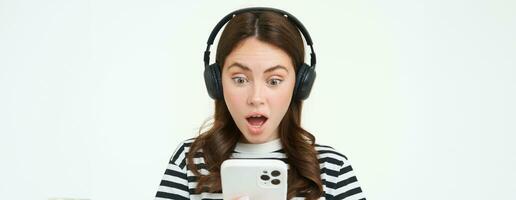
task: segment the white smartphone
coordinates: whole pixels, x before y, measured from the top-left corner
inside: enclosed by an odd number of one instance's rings
[[[287,165],[283,162],[279,160],[269,159],[228,159],[222,163],[221,168],[222,191],[224,200],[233,200],[242,196],[247,196],[252,200],[283,200],[287,198],[287,173]]]

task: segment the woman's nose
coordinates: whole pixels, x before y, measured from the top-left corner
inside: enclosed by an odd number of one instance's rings
[[[250,94],[248,98],[248,103],[255,106],[259,105],[264,104],[265,100],[264,96],[264,90],[263,92],[264,87],[258,83],[255,82],[251,88]]]

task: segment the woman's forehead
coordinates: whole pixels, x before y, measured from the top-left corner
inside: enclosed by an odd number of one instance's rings
[[[286,52],[279,48],[270,44],[263,42],[253,38],[250,38],[245,40],[240,44],[227,56],[224,68],[232,68],[236,67],[242,70],[251,71],[270,71],[269,68],[277,67],[274,69],[283,69],[280,67],[278,68],[277,66],[283,66],[284,70],[289,71],[293,70],[292,61],[290,57]]]

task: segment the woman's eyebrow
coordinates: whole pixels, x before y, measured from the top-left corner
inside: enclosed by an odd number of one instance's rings
[[[238,67],[244,70],[245,71],[252,71],[250,68],[240,63],[236,62],[235,62],[229,66],[228,69],[228,70],[232,68],[233,67]]]
[[[270,68],[266,70],[265,69],[265,73],[268,73],[278,69],[282,69],[286,71],[288,75],[289,72],[287,68],[281,65],[277,65],[275,66]]]
[[[245,71],[253,71],[250,68],[240,63],[236,62],[232,64],[228,67],[228,70],[233,67],[238,67],[244,70]],[[281,65],[278,65],[274,66],[265,70],[265,73],[268,73],[278,69],[282,69],[286,71],[287,73],[289,72],[287,68]]]

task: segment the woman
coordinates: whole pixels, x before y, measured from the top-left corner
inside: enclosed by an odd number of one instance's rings
[[[315,144],[315,137],[301,127],[301,118],[302,100],[308,97],[315,75],[315,56],[308,33],[297,19],[284,11],[268,8],[248,8],[231,13],[218,24],[210,36],[205,61],[206,68],[205,78],[210,96],[215,99],[215,112],[212,127],[197,137],[185,141],[175,150],[156,195],[156,199],[222,199],[220,175],[220,164],[228,158],[271,158],[280,159],[289,165],[288,176],[288,199],[296,198],[315,199],[322,197],[326,199],[365,199],[347,158],[328,146]],[[209,48],[218,30],[229,20],[220,38],[216,55],[216,63],[208,66],[209,58]],[[305,37],[312,50],[312,59],[311,66],[304,64],[304,46],[300,31]]]

